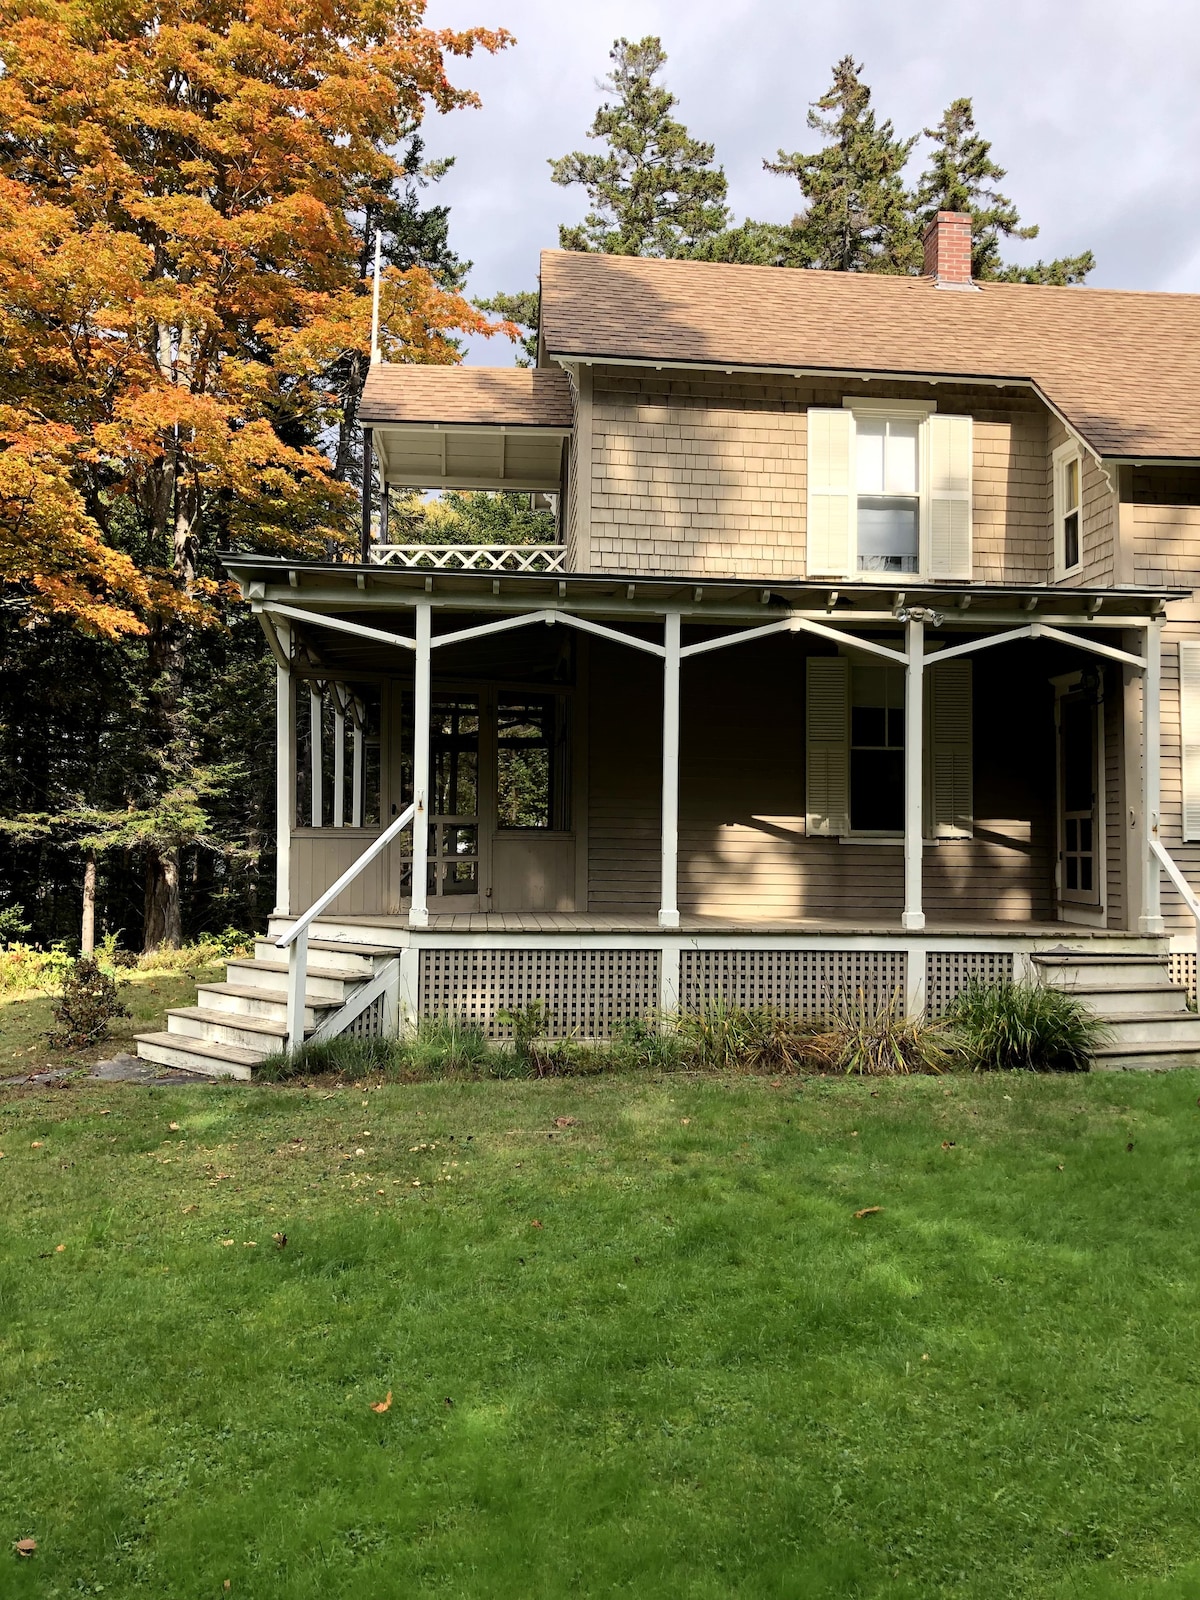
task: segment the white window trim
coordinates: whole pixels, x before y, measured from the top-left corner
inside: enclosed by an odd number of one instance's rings
[[[843,407],[852,413],[876,418],[887,417],[919,422],[918,451],[918,566],[917,572],[892,574],[897,580],[930,581],[930,543],[929,448],[928,418],[937,408],[936,401],[880,400],[843,397]],[[890,575],[865,573],[858,569],[857,490],[857,427],[851,437],[850,464],[852,527],[852,548],[850,552],[851,580],[869,581],[873,578],[883,582]]]
[[[1081,574],[1083,566],[1083,452],[1078,442],[1072,439],[1057,448],[1053,454],[1053,570],[1054,581]],[[1072,461],[1079,462],[1079,560],[1069,568],[1065,564],[1065,539],[1064,520],[1066,514],[1064,488],[1065,467]]]

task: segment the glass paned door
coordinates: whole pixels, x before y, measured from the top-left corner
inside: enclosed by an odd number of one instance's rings
[[[1097,704],[1091,692],[1064,693],[1058,700],[1059,801],[1059,900],[1088,905],[1099,905],[1101,868],[1098,812],[1099,764]]]
[[[431,792],[428,893],[430,897],[478,896],[480,874],[479,835],[480,706],[477,694],[436,694],[432,697],[430,736]]]

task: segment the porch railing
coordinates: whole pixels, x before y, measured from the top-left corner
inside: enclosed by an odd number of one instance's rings
[[[416,807],[411,803],[368,847],[295,923],[289,931],[276,940],[276,948],[288,950],[287,999],[287,1019],[288,1050],[295,1051],[304,1042],[304,1017],[307,980],[309,930],[312,924],[399,835],[414,819]]]
[[[409,569],[417,569],[528,573],[555,573],[563,571],[566,553],[566,545],[493,545],[375,544],[370,547],[371,564]]]
[[[1200,901],[1175,862],[1158,838],[1151,837],[1150,848],[1192,915],[1196,923],[1198,984],[1200,982]]]

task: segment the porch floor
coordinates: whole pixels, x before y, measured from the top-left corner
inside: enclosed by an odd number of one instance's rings
[[[918,935],[902,929],[898,920],[875,918],[869,921],[805,918],[739,920],[735,918],[681,914],[678,930],[661,930],[655,913],[467,912],[431,912],[426,933],[601,934],[759,934],[800,934],[875,937],[882,935],[926,938],[931,936],[1005,938],[1090,938],[1137,937],[1124,930],[1061,922],[929,922]],[[407,915],[331,914],[329,919],[368,927],[408,929]]]

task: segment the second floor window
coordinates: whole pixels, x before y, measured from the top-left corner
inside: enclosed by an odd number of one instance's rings
[[[1069,445],[1061,448],[1055,455],[1056,564],[1060,575],[1072,572],[1082,564],[1082,527],[1081,458],[1077,447]]]
[[[920,534],[920,424],[917,419],[859,416],[856,431],[857,521],[858,571],[863,572],[917,572],[919,568]]]

